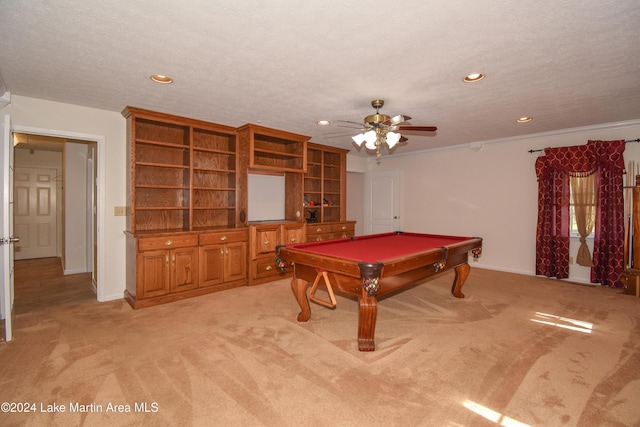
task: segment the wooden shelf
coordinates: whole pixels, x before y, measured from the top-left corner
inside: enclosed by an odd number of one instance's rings
[[[310,137],[250,124],[248,124],[238,128],[239,143],[243,146],[248,147],[248,168],[266,171],[289,172],[296,172],[305,173],[307,164],[307,142]]]
[[[134,233],[138,231],[163,231],[168,228],[190,230],[194,227],[237,227],[240,212],[236,212],[236,198],[238,194],[237,159],[237,136],[234,128],[130,107],[123,109],[123,116],[127,118],[128,142],[130,155],[127,180],[128,198],[131,202],[127,231]],[[219,214],[221,206],[232,213]]]
[[[193,147],[194,152],[195,151],[202,152],[207,152],[219,154],[228,155],[237,155],[235,154],[237,153],[228,151],[216,149]]]
[[[307,157],[308,161],[307,171],[304,175],[303,192],[303,208],[305,219],[311,218],[310,211],[316,211],[316,217],[319,223],[345,221],[346,217],[346,150],[309,143]],[[313,202],[313,207],[309,204]]]

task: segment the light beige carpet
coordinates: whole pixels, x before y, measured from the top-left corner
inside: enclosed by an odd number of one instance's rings
[[[357,302],[339,297],[335,311],[312,304],[312,319],[306,323],[296,322],[298,309],[287,280],[236,289],[133,312],[125,302],[91,303],[16,315],[14,342],[0,344],[0,402],[16,402],[12,409],[29,402],[36,413],[0,413],[0,425],[101,425],[206,426],[632,426],[640,424],[640,299],[615,290],[571,284],[545,279],[472,268],[461,300],[450,295],[451,272],[379,303],[375,353],[357,351]],[[63,408],[65,412],[42,413],[42,410]]]

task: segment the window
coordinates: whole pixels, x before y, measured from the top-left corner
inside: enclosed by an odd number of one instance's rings
[[[570,233],[571,237],[581,237],[579,232],[575,215],[575,208],[573,202],[573,198],[570,207]],[[592,221],[595,221],[595,205],[593,210],[592,217]],[[594,232],[592,231],[586,238],[594,238]]]
[[[584,177],[576,177],[572,176],[570,179],[570,232],[572,237],[580,237],[580,229],[586,230],[587,233],[586,238],[593,238],[594,232],[595,216],[596,212],[595,199],[594,174]],[[581,216],[584,224],[579,224]]]

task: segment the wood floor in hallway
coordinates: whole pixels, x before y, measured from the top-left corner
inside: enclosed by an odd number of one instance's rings
[[[57,257],[15,261],[14,280],[14,314],[20,314],[53,307],[58,307],[92,301],[96,301],[96,295],[92,287],[91,274],[87,273],[64,275],[61,259]]]

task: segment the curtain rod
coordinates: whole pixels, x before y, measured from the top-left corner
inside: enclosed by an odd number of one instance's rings
[[[640,138],[636,138],[638,139],[629,140],[625,140],[625,143],[638,142],[640,142]],[[540,152],[544,151],[544,149],[541,149],[535,150],[532,149],[527,152],[531,153]]]

